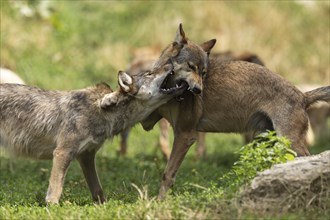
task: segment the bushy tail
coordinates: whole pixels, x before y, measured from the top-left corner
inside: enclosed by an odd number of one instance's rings
[[[321,87],[307,92],[305,93],[306,99],[306,108],[307,108],[314,103],[318,101],[324,101],[330,103],[330,86],[324,86],[326,87]]]

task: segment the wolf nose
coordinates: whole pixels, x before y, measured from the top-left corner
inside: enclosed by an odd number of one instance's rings
[[[194,87],[192,90],[192,92],[196,94],[200,94],[201,93],[201,89],[198,87]]]

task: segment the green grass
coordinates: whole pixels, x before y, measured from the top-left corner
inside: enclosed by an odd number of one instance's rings
[[[231,167],[234,162],[238,159],[238,155],[234,154],[243,144],[240,135],[208,134],[206,141],[208,156],[202,160],[196,160],[193,146],[179,170],[176,183],[165,201],[159,201],[155,199],[165,164],[159,150],[155,149],[158,132],[157,128],[149,133],[145,133],[139,125],[133,129],[129,143],[128,155],[124,158],[119,158],[115,155],[119,145],[119,138],[115,138],[112,142],[107,142],[97,155],[97,167],[100,179],[108,199],[104,205],[94,205],[78,163],[74,161],[71,165],[66,178],[62,197],[58,206],[46,206],[44,200],[51,168],[51,161],[36,161],[24,159],[14,159],[2,152],[0,171],[0,219],[132,219],[176,219],[180,218],[187,219],[195,218],[200,219],[210,218],[215,219],[232,219],[239,218],[243,219],[258,218],[321,219],[330,215],[329,210],[310,209],[306,210],[297,210],[287,213],[255,213],[241,209],[232,194],[228,195],[223,191],[223,184],[219,180]],[[320,148],[314,149],[316,153],[325,150]]]
[[[157,135],[157,130],[145,134],[140,127],[136,127],[131,134],[129,153],[125,158],[117,158],[116,153],[119,144],[118,137],[112,142],[107,142],[97,155],[97,167],[103,187],[107,195],[108,201],[105,205],[98,206],[93,204],[91,197],[78,163],[74,161],[71,165],[66,178],[62,197],[59,206],[46,207],[44,202],[51,166],[51,161],[37,161],[22,159],[13,159],[3,153],[1,158],[0,177],[1,188],[0,193],[0,219],[14,219],[24,217],[29,219],[34,218],[70,218],[74,219],[79,218],[144,218],[148,215],[155,217],[187,218],[199,212],[206,218],[208,207],[223,196],[223,192],[217,187],[219,177],[228,170],[236,159],[238,155],[233,155],[233,151],[238,149],[242,144],[240,136],[230,135],[226,137],[222,135],[210,135],[207,142],[209,155],[204,161],[196,160],[193,150],[189,153],[179,172],[176,184],[166,201],[162,202],[153,199],[157,194],[160,181],[165,163],[158,149],[155,153],[154,147]],[[143,136],[145,141],[136,142],[136,138]],[[216,148],[215,145],[223,145],[223,148]],[[134,188],[133,184],[137,185],[138,189]]]
[[[163,48],[173,40],[178,25],[181,21],[188,37],[198,43],[214,38],[218,40],[214,51],[232,50],[236,52],[250,51],[259,55],[270,69],[275,71],[296,84],[311,83],[324,85],[329,83],[330,66],[329,5],[328,1],[319,1],[313,9],[291,2],[275,2],[257,1],[253,2],[207,1],[157,1],[131,2],[111,1],[52,1],[55,11],[49,19],[43,19],[37,16],[30,18],[22,17],[9,1],[1,0],[1,8],[0,57],[1,65],[14,70],[29,84],[49,89],[73,89],[80,88],[104,81],[116,87],[117,71],[125,69],[132,58],[134,48],[151,46]],[[108,200],[104,205],[94,205],[81,171],[76,161],[72,163],[68,172],[59,206],[45,206],[44,200],[47,189],[51,166],[51,161],[37,161],[11,158],[0,150],[0,219],[174,219],[253,219],[258,218],[291,219],[325,219],[330,216],[329,210],[310,209],[295,210],[289,213],[254,213],[241,209],[232,195],[226,195],[221,189],[219,178],[230,169],[238,156],[234,153],[243,145],[240,135],[208,134],[206,140],[208,156],[202,160],[196,160],[193,146],[178,172],[176,183],[166,200],[162,202],[155,200],[165,163],[159,150],[155,148],[158,136],[158,127],[147,134],[140,126],[136,126],[130,136],[128,154],[126,158],[119,158],[115,155],[119,145],[118,137],[106,143],[97,154],[97,166],[102,184]],[[330,148],[328,138],[320,141],[310,150],[313,154]]]

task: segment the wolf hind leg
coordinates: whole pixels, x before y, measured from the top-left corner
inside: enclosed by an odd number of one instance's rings
[[[254,138],[260,134],[267,131],[267,130],[272,131],[274,131],[274,128],[273,123],[268,114],[262,111],[258,111],[251,115],[251,116],[248,121],[247,126],[247,128],[243,136],[245,143],[246,144],[247,144],[253,141]]]
[[[278,136],[283,136],[288,138],[291,142],[293,150],[297,153],[298,156],[306,156],[310,155],[310,154],[307,147],[307,132],[309,123],[307,114],[305,111],[301,110],[296,110],[298,111],[293,111],[293,113],[288,117],[281,117],[273,119],[274,127],[276,131]]]

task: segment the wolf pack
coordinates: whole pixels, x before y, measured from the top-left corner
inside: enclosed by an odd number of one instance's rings
[[[197,140],[197,157],[205,156],[205,132],[242,133],[246,142],[250,142],[257,135],[268,130],[275,130],[277,135],[287,137],[298,156],[310,156],[308,148],[326,127],[326,121],[330,114],[330,86],[317,87],[313,86],[302,86],[298,88],[279,75],[268,69],[265,64],[256,54],[227,52],[221,53],[211,53],[212,49],[216,43],[215,39],[199,44],[189,40],[180,24],[173,41],[164,49],[145,56],[137,55],[127,70],[118,72],[118,87],[113,91],[106,82],[82,89],[69,91],[48,90],[27,85],[14,73],[6,69],[0,69],[0,146],[16,156],[38,159],[52,159],[52,167],[45,201],[54,205],[60,202],[65,177],[72,160],[77,159],[82,170],[93,199],[96,203],[104,203],[106,198],[97,174],[95,163],[96,154],[105,140],[120,134],[122,138],[118,154],[125,155],[127,148],[127,140],[130,128],[139,122],[146,131],[151,130],[159,121],[160,127],[160,147],[167,162],[160,185],[158,198],[163,199],[174,182],[179,168],[192,144]],[[168,135],[169,123],[172,127],[174,135],[172,150],[168,143]]]

